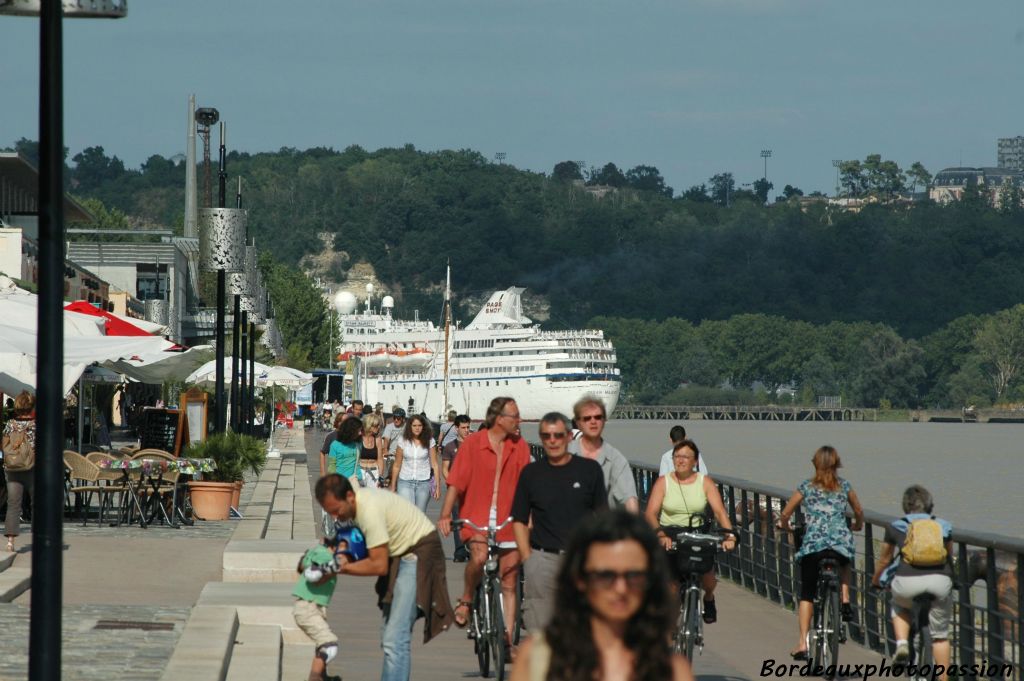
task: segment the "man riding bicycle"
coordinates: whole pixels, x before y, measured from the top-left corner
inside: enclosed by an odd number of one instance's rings
[[[893,661],[899,664],[908,662],[909,652],[910,615],[915,597],[928,593],[933,598],[929,612],[929,628],[933,642],[932,652],[936,665],[949,666],[951,654],[949,634],[952,611],[952,527],[949,521],[932,516],[933,500],[929,491],[920,485],[912,485],[905,490],[902,501],[904,515],[886,528],[878,564],[872,580],[874,587],[887,586],[892,592],[892,619],[896,645]]]
[[[511,515],[513,497],[522,470],[531,461],[527,443],[518,434],[520,417],[517,403],[509,397],[498,397],[490,403],[484,422],[485,428],[468,436],[462,443],[447,480],[449,486],[437,526],[444,538],[451,532],[451,516],[454,505],[458,502],[460,516],[481,527],[500,524]],[[484,535],[464,525],[460,531],[463,540],[470,548],[471,556],[466,565],[463,593],[455,608],[455,624],[460,627],[466,626],[474,592],[480,581],[487,556],[487,544]],[[511,527],[505,527],[497,536],[501,550],[499,560],[501,576],[506,631],[513,631],[517,607],[516,598],[516,584],[520,560]]]

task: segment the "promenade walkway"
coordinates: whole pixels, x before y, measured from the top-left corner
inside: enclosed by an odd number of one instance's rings
[[[719,605],[719,621],[706,627],[707,646],[695,662],[695,674],[701,679],[724,681],[759,678],[764,660],[772,659],[789,664],[788,652],[796,640],[796,615],[789,612],[731,583],[722,581],[716,593]],[[381,619],[373,589],[374,579],[343,576],[339,581],[328,615],[329,622],[341,640],[341,651],[330,672],[341,675],[346,681],[359,681],[379,678],[382,654],[379,645]],[[454,679],[480,678],[472,647],[463,630],[454,629],[436,638],[425,646],[422,642],[422,623],[417,623],[413,635],[413,680],[418,681],[450,681]],[[840,649],[841,664],[879,664],[878,655],[853,643],[849,643]],[[312,486],[319,475],[319,446],[324,434],[314,431],[306,435],[307,465]],[[447,576],[453,602],[461,590],[464,565],[449,562]],[[428,511],[435,518],[440,510],[440,502],[431,501]],[[444,548],[450,557],[452,549],[451,539],[446,539]]]

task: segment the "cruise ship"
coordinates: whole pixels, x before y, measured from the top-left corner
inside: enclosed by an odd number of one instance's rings
[[[404,321],[393,318],[394,298],[384,295],[377,310],[373,305],[372,287],[368,286],[367,297],[361,306],[352,293],[339,293],[334,302],[338,310],[341,339],[338,360],[346,366],[346,382],[351,382],[353,396],[369,404],[383,403],[386,412],[398,405],[410,413],[424,413],[431,419],[442,418],[451,408],[476,420],[483,419],[491,399],[504,395],[516,399],[523,420],[537,420],[552,410],[569,414],[575,401],[588,394],[602,399],[611,414],[619,397],[620,379],[614,347],[601,330],[544,331],[523,314],[521,296],[525,289],[514,287],[494,292],[469,325],[459,329],[449,321],[435,325],[432,321]]]

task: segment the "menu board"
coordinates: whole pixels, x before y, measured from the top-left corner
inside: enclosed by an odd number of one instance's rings
[[[140,447],[144,449],[149,448],[161,449],[178,457],[181,441],[181,412],[176,409],[154,409],[144,409],[142,426],[140,432]]]

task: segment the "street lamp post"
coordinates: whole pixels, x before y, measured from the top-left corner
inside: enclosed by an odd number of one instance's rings
[[[63,15],[73,18],[121,18],[127,14],[126,0],[105,0],[101,3],[81,3],[67,7],[57,0],[10,0],[0,3],[0,15],[38,16],[40,33],[39,104],[38,274],[37,329],[48,331],[37,335],[36,403],[36,441],[37,463],[34,469],[34,507],[30,587],[33,595],[30,608],[28,676],[35,681],[57,681],[61,678],[63,521],[64,474],[61,453],[63,446],[63,316],[65,228],[63,210],[63,49],[62,26]]]

